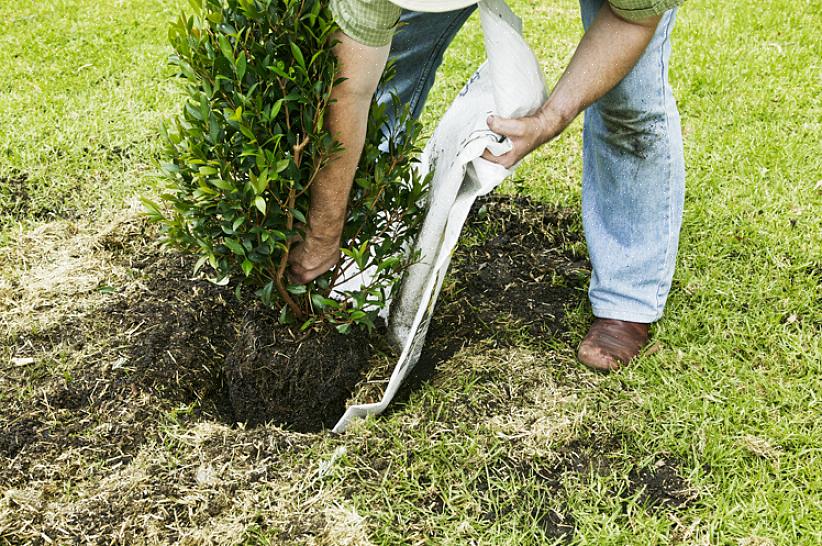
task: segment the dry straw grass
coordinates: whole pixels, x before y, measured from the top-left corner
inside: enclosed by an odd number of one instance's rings
[[[0,429],[19,441],[6,446],[4,470],[0,475],[0,543],[232,544],[262,534],[275,543],[290,544],[367,545],[367,522],[325,477],[345,450],[322,454],[326,445],[336,442],[325,435],[299,435],[271,426],[248,430],[197,420],[189,407],[170,407],[167,400],[123,382],[130,370],[122,340],[139,340],[105,317],[112,293],[137,294],[146,280],[134,272],[133,262],[157,252],[156,236],[135,207],[100,226],[61,221],[41,226],[0,251],[0,342],[2,362],[0,369]]]

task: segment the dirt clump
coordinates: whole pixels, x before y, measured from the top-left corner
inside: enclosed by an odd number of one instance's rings
[[[277,326],[276,314],[258,305],[244,317],[233,348],[225,359],[225,369],[230,399],[237,419],[251,426],[274,420],[300,432],[310,432],[333,427],[346,409],[346,403],[360,380],[371,353],[370,334],[363,330],[355,330],[345,336],[328,327],[310,336],[303,335],[295,339],[286,328]]]
[[[638,503],[650,508],[665,509],[677,508],[688,504],[696,498],[694,490],[680,474],[678,470],[679,464],[674,459],[662,458],[652,467],[642,467],[634,468],[629,474],[629,487],[628,491],[630,495],[638,494]]]
[[[277,314],[252,300],[238,300],[233,286],[218,286],[202,279],[192,279],[192,258],[171,254],[158,256],[144,262],[145,287],[125,298],[109,311],[121,326],[134,380],[158,397],[184,404],[195,404],[195,417],[211,419],[231,425],[239,422],[251,427],[270,422],[301,432],[316,432],[334,425],[345,410],[345,404],[359,380],[370,355],[369,333],[364,331],[344,335],[331,331],[310,335],[295,333],[287,326],[279,324]]]
[[[29,178],[28,174],[22,172],[14,173],[9,176],[0,176],[0,209],[3,213],[0,217],[0,226],[3,226],[3,216],[8,216],[12,218],[18,218],[25,215],[29,211],[32,199],[27,186]]]

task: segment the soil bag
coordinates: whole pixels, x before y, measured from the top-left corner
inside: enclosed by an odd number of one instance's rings
[[[380,402],[350,406],[332,431],[342,433],[353,419],[383,412],[419,359],[435,304],[459,237],[472,205],[477,198],[490,192],[514,171],[480,158],[487,148],[496,156],[510,151],[511,143],[491,131],[485,122],[490,113],[505,117],[519,117],[535,112],[547,98],[544,79],[537,59],[521,35],[521,21],[502,0],[481,0],[479,6],[487,60],[473,75],[446,112],[424,150],[421,160],[422,175],[433,171],[426,217],[415,245],[421,259],[404,274],[400,290],[392,300],[389,324],[391,339],[403,350]]]

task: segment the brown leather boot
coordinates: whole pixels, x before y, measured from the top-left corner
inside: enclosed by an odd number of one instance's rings
[[[595,318],[587,334],[580,344],[578,351],[578,359],[589,368],[600,371],[616,371],[623,365],[628,364],[642,349],[648,341],[649,324],[631,322],[612,319]]]

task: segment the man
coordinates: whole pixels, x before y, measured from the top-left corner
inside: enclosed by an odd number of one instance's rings
[[[509,167],[559,134],[587,107],[584,123],[582,215],[592,267],[589,295],[595,319],[577,354],[582,364],[602,371],[615,370],[632,360],[648,342],[649,325],[661,317],[673,275],[684,200],[684,165],[679,117],[668,80],[671,33],[679,0],[579,0],[585,32],[570,63],[543,106],[533,115],[517,119],[488,118],[490,129],[511,139],[513,151],[498,157],[486,153],[485,158]],[[398,67],[393,88],[418,117],[446,48],[475,7],[474,0],[331,0],[332,11],[342,31],[336,51],[345,81],[336,90],[328,125],[347,151],[329,165],[313,189],[309,223],[304,241],[293,250],[289,261],[294,280],[306,283],[337,264],[346,204],[364,138],[368,108],[386,61],[398,18],[402,25],[389,52]]]

